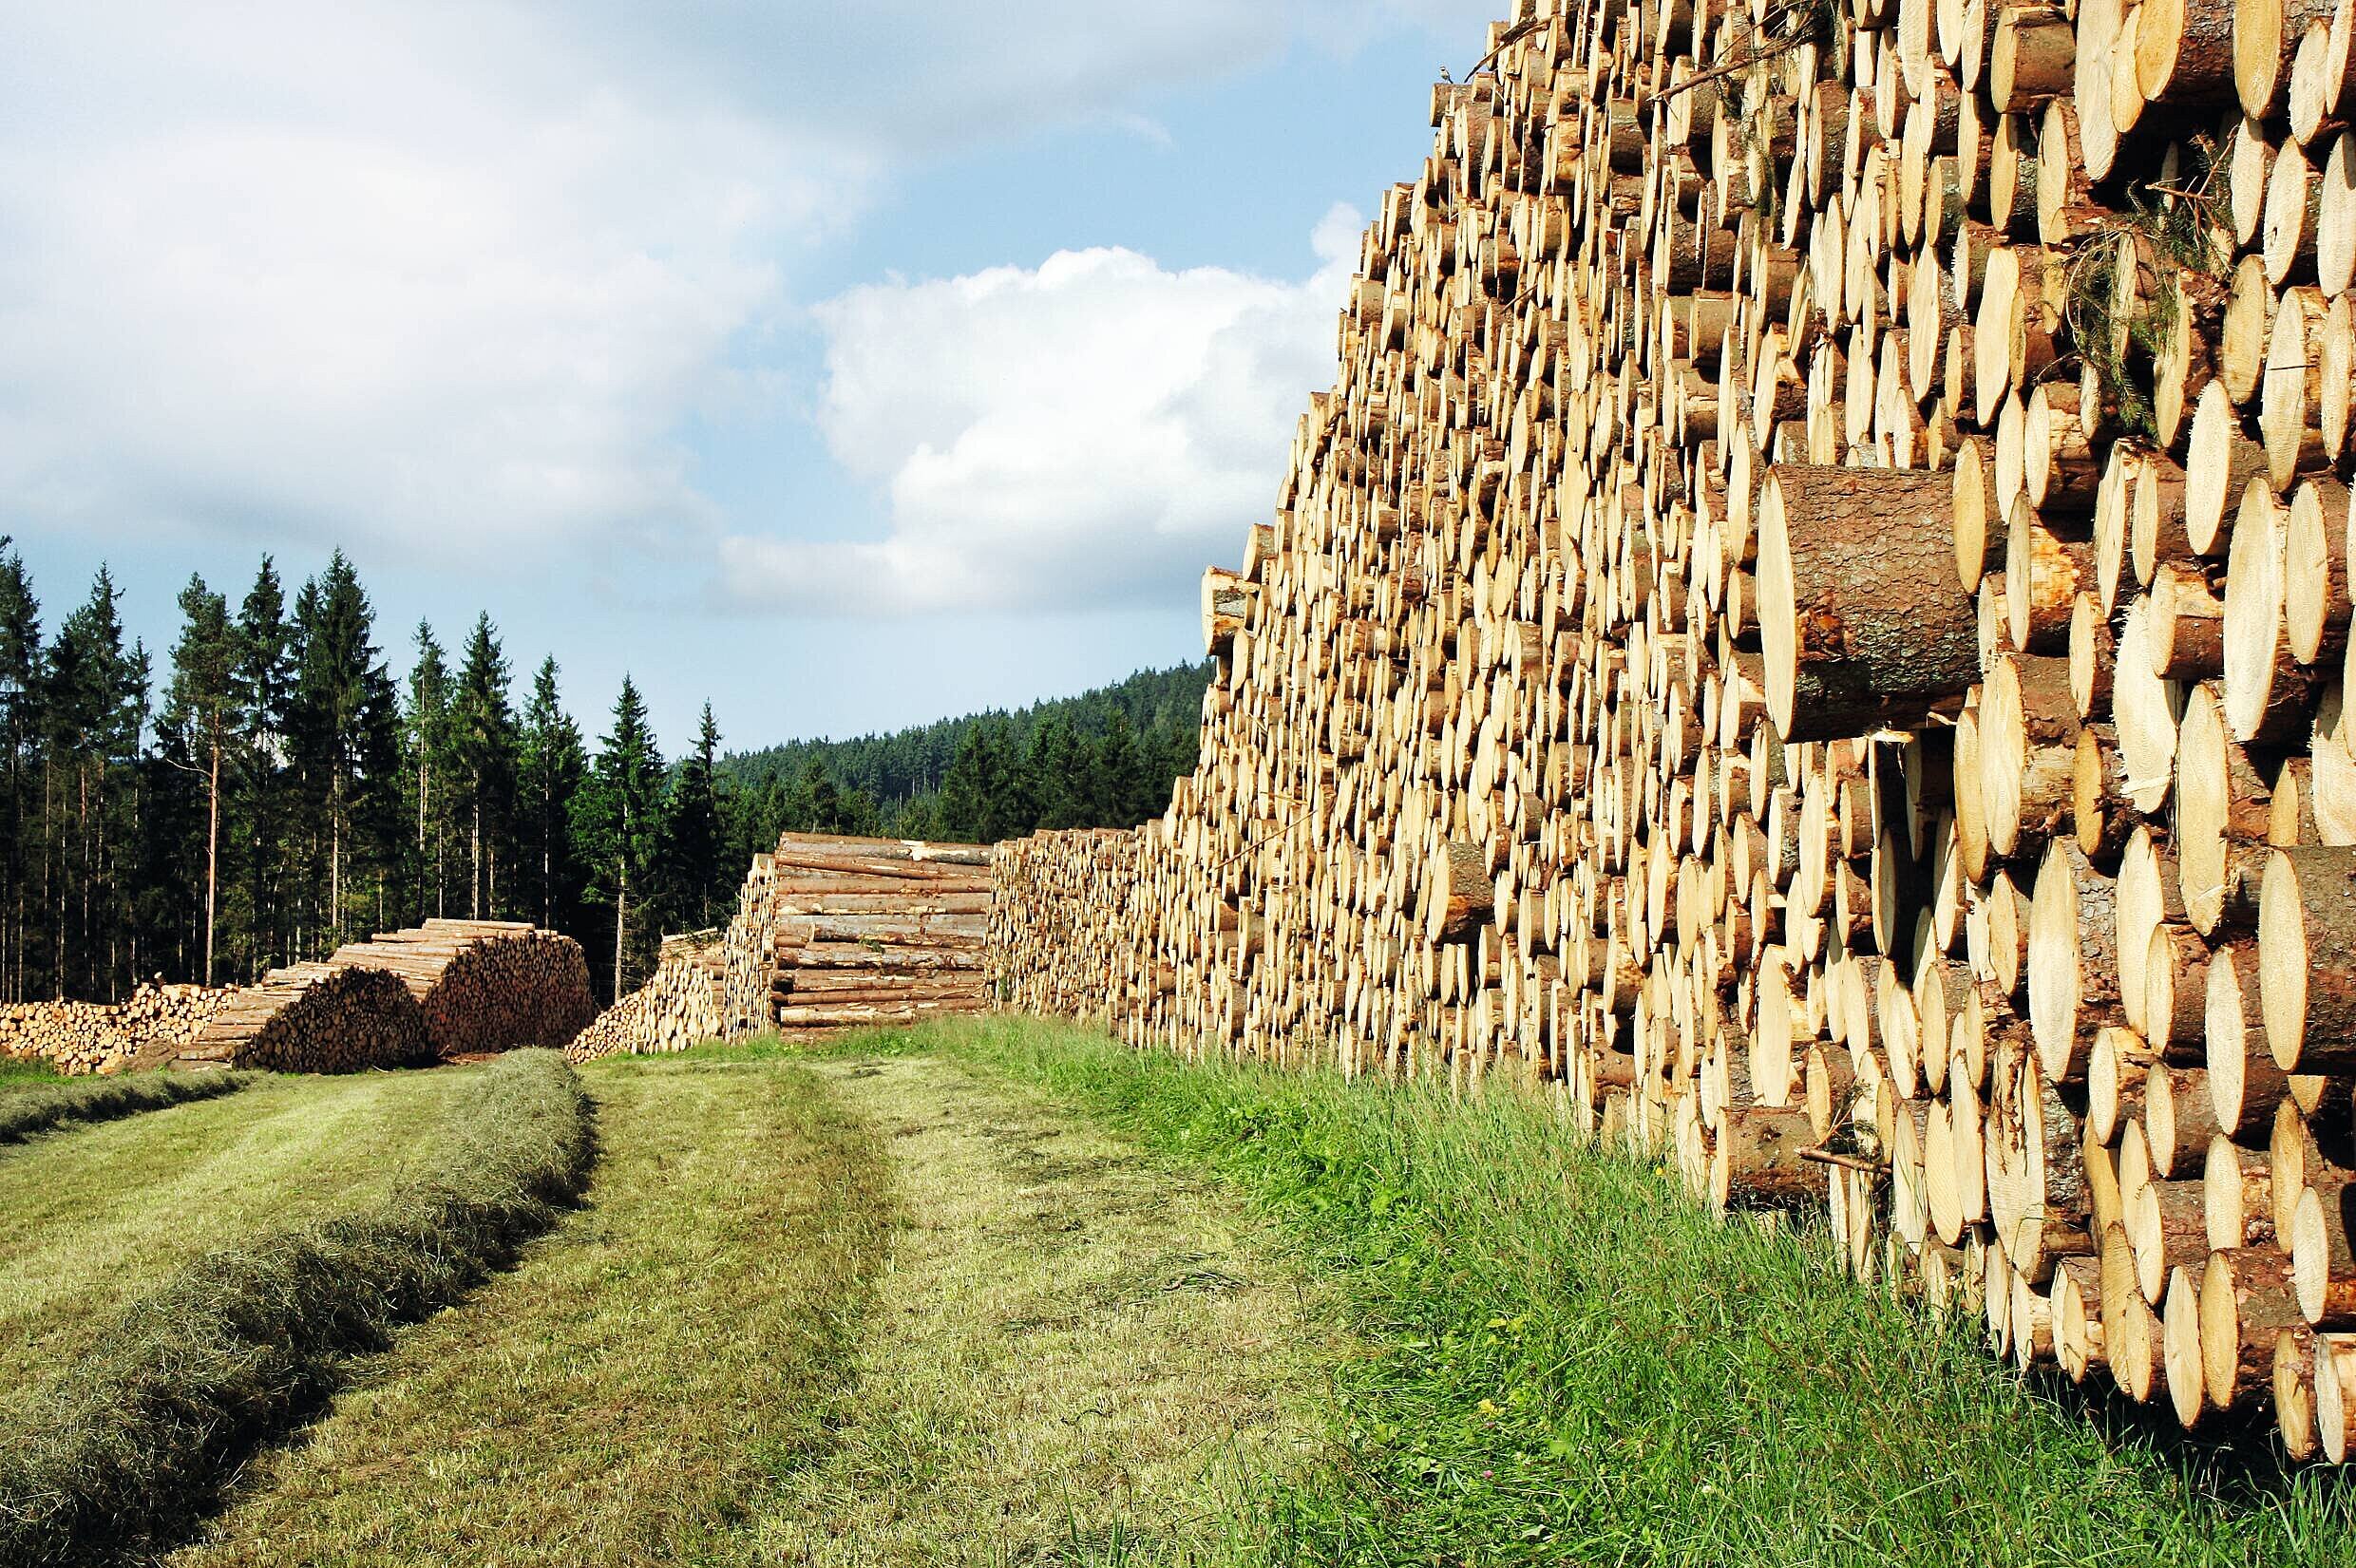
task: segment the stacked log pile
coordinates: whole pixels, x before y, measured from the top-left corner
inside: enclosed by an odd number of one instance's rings
[[[786,833],[774,853],[756,856],[740,892],[738,913],[724,932],[665,938],[663,960],[646,985],[598,1018],[570,1048],[577,1058],[623,1050],[677,1049],[701,1039],[775,1030],[789,1035],[872,1025],[915,1023],[930,1016],[986,1011],[985,959],[993,882],[988,846]]]
[[[219,1009],[201,1034],[176,1056],[180,1065],[215,1065],[310,1072],[335,1072],[411,1065],[526,1046],[564,1046],[594,1015],[584,958],[574,940],[521,923],[429,919],[422,926],[340,946],[327,960],[275,969]]]
[[[940,1014],[986,1011],[990,1001],[984,982],[985,948],[992,888],[991,851],[985,846],[786,833],[769,865],[770,986],[763,1025],[788,1033],[877,1024],[906,1024]]]
[[[1275,514],[1203,588],[1206,643],[1218,659],[1196,773],[1131,843],[1056,834],[1001,847],[992,957],[1011,1006],[1107,1014],[1130,1040],[1473,1083],[1494,1074],[1551,1084],[1582,1124],[1668,1148],[1695,1188],[1720,1204],[1824,1203],[1854,1268],[1983,1313],[1995,1350],[2162,1402],[2187,1426],[2270,1400],[2290,1451],[2341,1459],[2355,1439],[2356,731],[2346,719],[2356,190],[2350,0],[1537,0],[1492,32],[1481,69],[1434,89],[1433,155],[1380,203],[1340,328],[1340,381],[1302,417]]]
[[[198,1039],[236,990],[158,982],[142,983],[123,1003],[102,1004],[67,1000],[0,1006],[0,1055],[43,1061],[59,1072],[72,1075],[119,1072],[152,1049],[176,1049]]]
[[[160,1064],[185,1068],[228,1067],[314,1073],[332,1073],[423,1065],[437,1058],[422,1008],[401,976],[381,969],[313,961],[272,970],[257,984],[242,989],[217,1012],[209,1027],[195,1042]]]
[[[585,960],[577,941],[527,923],[429,918],[421,927],[381,934],[337,949],[328,961],[331,966],[380,969],[399,975],[420,1004],[437,1053],[446,1059],[528,1047],[564,1048],[596,1015]]]
[[[724,1017],[726,954],[720,931],[715,930],[664,937],[656,969],[645,985],[599,1015],[566,1046],[566,1056],[577,1063],[615,1054],[672,1053],[731,1033]]]

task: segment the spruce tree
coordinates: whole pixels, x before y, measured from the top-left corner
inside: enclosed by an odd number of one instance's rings
[[[459,793],[468,841],[470,914],[475,919],[497,916],[499,848],[507,829],[518,766],[519,742],[509,691],[510,670],[486,612],[480,615],[467,641],[451,706]]]
[[[709,701],[703,707],[696,744],[675,770],[664,804],[660,841],[656,862],[662,887],[664,921],[684,930],[698,930],[712,924],[721,901],[728,872],[724,864],[725,828],[715,772],[719,736]]]
[[[517,799],[524,867],[530,887],[525,907],[545,929],[570,929],[581,891],[569,814],[589,768],[580,727],[561,707],[557,661],[547,656],[535,674],[531,698],[522,721]]]
[[[293,687],[292,645],[281,581],[267,556],[241,605],[238,622],[234,697],[241,722],[231,802],[244,876],[236,895],[233,925],[241,957],[238,978],[251,980],[285,953],[285,926],[281,904],[290,814],[285,786],[287,739]]]
[[[642,699],[633,681],[626,674],[613,710],[613,728],[602,738],[588,787],[580,794],[580,817],[577,824],[592,870],[592,897],[612,907],[614,943],[612,968],[614,999],[625,994],[629,978],[644,970],[646,913],[642,906],[658,816],[663,766]]]
[[[312,832],[324,850],[326,881],[320,934],[322,948],[341,942],[347,927],[347,895],[354,884],[353,868],[381,859],[395,782],[398,716],[393,686],[372,639],[374,611],[348,558],[337,550],[320,577],[305,584],[297,617],[299,645],[291,732],[294,761],[310,811]]]
[[[33,781],[41,756],[42,690],[47,678],[38,601],[20,555],[0,538],[0,767],[5,769],[7,845],[0,860],[0,993],[12,1001],[24,1001],[28,993],[29,957],[34,914],[29,905],[34,882],[34,824],[28,822],[28,808],[35,793]]]
[[[173,671],[159,726],[159,740],[170,765],[194,771],[200,780],[204,810],[203,891],[200,976],[203,984],[214,984],[219,897],[223,777],[240,724],[236,687],[238,644],[224,596],[210,590],[200,576],[192,576],[178,599],[184,625],[171,654]]]
[[[428,623],[421,621],[413,633],[414,656],[403,721],[406,784],[415,824],[416,918],[446,915],[445,847],[446,796],[452,772],[452,685],[445,655]]]

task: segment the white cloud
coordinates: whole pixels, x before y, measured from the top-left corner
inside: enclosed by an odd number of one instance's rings
[[[225,7],[155,0],[0,1],[0,527],[118,537],[337,540],[468,570],[633,538],[708,547],[732,525],[696,486],[690,422],[700,409],[777,406],[777,364],[748,349],[797,319],[792,278],[910,159],[1052,123],[1090,122],[1152,138],[1157,94],[1271,58],[1302,38],[1336,49],[1445,9],[1470,39],[1492,0],[1183,0],[1110,11],[1096,2],[638,5],[620,0],[250,0]],[[1211,269],[1172,274],[1133,255],[1089,252],[953,282],[854,291],[824,319],[832,353],[826,428],[841,454],[890,485],[890,550],[933,566],[975,521],[1084,554],[1116,505],[1145,555],[1191,556],[1200,531],[1262,505],[1302,387],[1320,379],[1338,280],[1280,283]],[[922,429],[879,407],[864,382],[906,393],[925,378],[876,360],[903,352],[953,383],[925,393]],[[944,342],[895,331],[900,309],[931,312]],[[1099,492],[1091,460],[1117,451],[1120,486]],[[942,596],[1008,598],[1015,590],[974,582]],[[1135,574],[1090,563],[1109,595]]]
[[[888,532],[881,538],[815,541],[732,535],[722,546],[723,596],[739,607],[846,613],[1092,606],[1166,595],[1193,576],[1207,553],[1233,548],[1244,525],[1269,510],[1303,395],[1334,378],[1336,313],[1356,260],[1359,215],[1337,207],[1313,236],[1322,266],[1302,282],[1274,281],[1215,267],[1170,271],[1130,250],[1059,252],[1035,269],[1000,268],[954,279],[862,287],[820,308],[829,377],[819,419],[835,458],[887,496]]]

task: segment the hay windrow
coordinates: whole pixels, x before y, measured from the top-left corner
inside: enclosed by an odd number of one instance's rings
[[[0,1103],[0,1145],[17,1143],[66,1124],[102,1122],[238,1092],[259,1080],[257,1075],[238,1071],[104,1078],[18,1093]]]
[[[479,1093],[442,1133],[420,1166],[437,1173],[370,1210],[210,1253],[123,1315],[100,1351],[63,1370],[29,1411],[24,1432],[0,1438],[0,1565],[77,1562],[170,1543],[211,1508],[251,1447],[290,1428],[333,1393],[352,1358],[385,1348],[395,1329],[460,1300],[582,1192],[594,1156],[590,1103],[576,1075],[556,1051],[518,1051],[484,1068]]]

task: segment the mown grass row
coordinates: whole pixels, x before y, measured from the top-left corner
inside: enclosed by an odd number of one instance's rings
[[[101,1122],[237,1092],[257,1081],[257,1075],[240,1072],[187,1072],[83,1079],[49,1087],[28,1088],[0,1099],[0,1144],[17,1143],[65,1124]]]
[[[1550,1109],[1507,1093],[1464,1105],[1415,1088],[1237,1068],[1197,1067],[1049,1023],[993,1020],[935,1027],[894,1037],[883,1048],[942,1049],[1038,1086],[1164,1153],[1239,1181],[1317,1269],[1338,1281],[1373,1352],[1339,1369],[1332,1464],[1306,1480],[1277,1483],[1268,1502],[1274,1559],[1294,1563],[2226,1563],[2346,1560],[2356,1549],[2351,1493],[2333,1472],[2286,1469],[2259,1443],[2193,1443],[1991,1361],[1963,1330],[1846,1279],[1820,1235],[1719,1222],[1656,1163],[1579,1144]]]
[[[482,1070],[473,1091],[421,1153],[422,1178],[371,1207],[313,1225],[271,1233],[204,1256],[122,1314],[92,1351],[63,1370],[25,1411],[19,1431],[0,1435],[0,1565],[73,1561],[171,1542],[211,1506],[248,1451],[319,1406],[352,1356],[385,1347],[394,1328],[460,1299],[582,1191],[595,1152],[589,1103],[576,1075],[555,1051],[516,1052]]]

